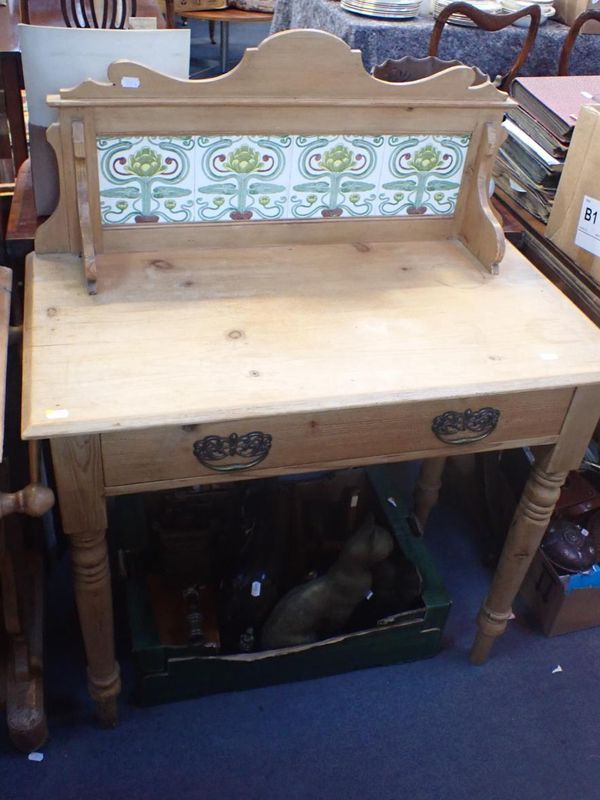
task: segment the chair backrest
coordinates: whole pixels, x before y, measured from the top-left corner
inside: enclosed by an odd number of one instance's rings
[[[404,83],[426,78],[456,66],[465,66],[464,62],[455,59],[451,60],[445,60],[435,56],[429,56],[422,58],[411,56],[405,56],[399,59],[388,59],[381,64],[375,66],[372,71],[373,77],[389,82]],[[475,76],[473,86],[489,81],[489,77],[476,67],[472,66]]]
[[[105,254],[151,252],[171,253],[179,249],[238,248],[299,243],[307,244],[460,239],[482,264],[494,273],[505,247],[501,227],[489,206],[487,190],[493,161],[503,137],[502,118],[512,101],[488,81],[475,85],[474,69],[459,65],[426,79],[400,84],[377,80],[364,71],[361,54],[327,32],[298,30],[274,35],[246,53],[236,69],[218,78],[192,81],[175,80],[134,63],[118,62],[110,65],[107,82],[87,81],[48,99],[51,107],[58,109],[59,121],[47,135],[57,155],[61,184],[60,203],[50,220],[38,229],[36,252],[83,254],[88,281],[93,284]]]
[[[509,70],[505,75],[501,76],[497,84],[500,89],[507,91],[526,59],[534,43],[540,23],[541,15],[540,5],[531,5],[513,13],[503,14],[491,14],[480,10],[466,2],[457,2],[447,5],[437,17],[432,32],[429,45],[429,56],[437,56],[441,37],[444,26],[450,17],[454,14],[460,14],[469,18],[482,30],[494,32],[504,29],[520,19],[527,17],[531,18],[527,35],[524,40],[522,47]]]
[[[578,16],[571,26],[565,39],[559,56],[558,75],[565,76],[569,74],[569,63],[572,49],[579,34],[583,26],[588,22],[592,20],[596,21],[600,24],[600,10],[589,9]],[[594,71],[590,69],[590,73]]]
[[[60,0],[60,7],[64,23],[68,27],[102,29],[125,29],[129,18],[136,15],[137,5],[137,0]],[[21,21],[26,24],[31,24],[31,19],[29,4],[29,0],[20,0],[20,11]]]

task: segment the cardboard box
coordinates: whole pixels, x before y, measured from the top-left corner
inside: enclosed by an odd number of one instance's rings
[[[584,195],[600,200],[600,182],[598,178],[600,174],[600,105],[588,105],[582,107],[579,113],[546,231],[546,237],[573,261],[600,287],[600,257],[575,244],[577,228]]]
[[[147,539],[142,515],[134,511],[136,500],[129,497],[118,498],[117,510],[120,545],[128,548],[131,565],[127,579],[127,596],[135,676],[135,695],[138,702],[146,705],[211,694],[326,676],[357,669],[399,663],[433,656],[440,650],[443,631],[450,607],[450,599],[440,579],[424,541],[409,523],[410,516],[403,502],[393,475],[387,467],[371,467],[365,470],[341,471],[332,480],[343,483],[348,476],[353,486],[357,473],[362,474],[369,489],[370,509],[380,524],[388,528],[405,557],[415,566],[423,582],[417,607],[394,614],[369,629],[345,633],[308,645],[238,654],[200,654],[186,643],[167,642],[160,631],[176,629],[172,620],[168,625],[159,619],[162,612],[153,601],[152,590],[144,564],[144,543]],[[203,609],[205,622],[211,616]],[[394,497],[394,506],[388,501]]]
[[[580,576],[561,577],[542,550],[538,550],[520,591],[519,597],[523,600],[531,615],[540,624],[543,631],[548,637],[598,626],[600,625],[600,587],[573,588],[569,578],[579,578]]]
[[[554,5],[556,11],[555,20],[570,26],[581,13],[591,9],[600,10],[600,2],[593,2],[593,0],[555,0]],[[580,32],[584,34],[600,34],[600,23],[590,19],[582,28]]]

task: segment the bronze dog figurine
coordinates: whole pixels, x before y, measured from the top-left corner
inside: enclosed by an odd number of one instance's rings
[[[356,607],[372,588],[373,566],[389,556],[394,546],[392,537],[387,530],[377,525],[371,517],[347,540],[339,556],[327,573],[289,591],[275,607],[263,627],[261,644],[264,649],[273,649],[312,643],[341,632]]]

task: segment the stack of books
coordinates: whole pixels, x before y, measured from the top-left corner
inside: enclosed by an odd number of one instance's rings
[[[497,189],[545,224],[548,220],[579,111],[583,104],[600,102],[600,75],[587,76],[543,77],[526,77],[515,80],[511,90],[512,97],[519,103],[519,107],[510,110],[504,123],[508,136],[501,148],[494,169],[494,178]]]

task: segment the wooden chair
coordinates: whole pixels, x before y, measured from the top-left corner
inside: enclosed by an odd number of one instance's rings
[[[43,568],[41,548],[27,545],[22,516],[40,517],[52,507],[54,500],[53,492],[40,482],[39,442],[29,442],[29,486],[14,492],[9,491],[21,480],[23,449],[16,433],[19,427],[15,414],[15,403],[14,370],[7,381],[7,354],[9,344],[17,344],[20,338],[21,327],[9,327],[12,274],[9,269],[0,266],[0,463],[0,571],[0,672],[1,678],[0,695],[6,698],[6,713],[9,735],[17,748],[28,752],[42,745],[48,736],[43,698]],[[3,460],[5,396],[7,401],[7,418],[8,458]],[[7,382],[11,391],[6,393]]]
[[[445,60],[435,56],[428,56],[424,58],[418,58],[411,56],[405,56],[399,59],[389,59],[373,68],[372,73],[375,78],[389,82],[402,83],[423,79],[456,66],[464,66],[464,63],[458,60]],[[474,86],[489,81],[489,77],[476,67],[472,67],[475,73]]]
[[[583,26],[590,20],[594,20],[600,23],[600,10],[589,9],[578,16],[573,23],[564,41],[559,57],[558,76],[565,76],[569,74],[569,63],[572,49],[579,34]]]
[[[103,0],[102,6],[98,5],[92,0],[60,0],[60,6],[64,22],[67,27],[105,29],[124,29],[130,16],[136,16],[137,0]],[[31,23],[29,4],[29,0],[20,0],[21,21],[26,24]]]
[[[495,82],[501,90],[507,91],[526,59],[534,43],[540,23],[541,15],[540,6],[532,5],[514,13],[498,15],[486,13],[465,2],[455,2],[445,7],[435,21],[429,45],[429,56],[437,56],[440,41],[444,25],[453,14],[460,14],[469,18],[481,29],[493,32],[501,30],[511,25],[518,20],[527,17],[531,18],[529,28],[521,49],[508,72],[504,75],[497,78]]]

